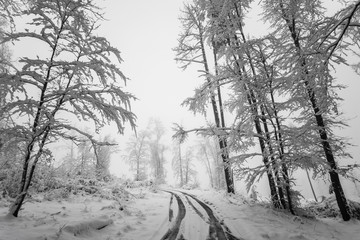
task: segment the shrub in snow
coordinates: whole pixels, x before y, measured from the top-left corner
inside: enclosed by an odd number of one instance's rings
[[[92,219],[80,222],[76,222],[68,225],[63,228],[64,231],[71,233],[75,236],[81,235],[92,230],[100,230],[109,225],[113,223],[113,220],[111,219],[103,219],[99,218],[101,219]]]
[[[323,202],[312,202],[305,206],[305,209],[316,216],[324,218],[330,218],[341,217],[337,204],[335,196],[331,196],[327,198],[323,198]],[[348,199],[349,210],[351,217],[360,220],[360,203],[349,200]]]
[[[66,188],[61,188],[57,189],[54,189],[45,193],[44,196],[44,200],[50,201],[55,200],[59,200],[68,199],[70,195],[70,191]]]
[[[0,169],[0,190],[2,197],[12,197],[10,198],[16,197],[19,186],[20,172],[16,170],[18,169],[12,168],[8,169],[2,168],[4,169]]]

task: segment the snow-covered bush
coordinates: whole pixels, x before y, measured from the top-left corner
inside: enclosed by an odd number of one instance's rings
[[[189,183],[187,184],[182,187],[184,189],[190,190],[199,188],[199,182],[195,181],[197,182]]]
[[[335,196],[331,196],[327,198],[322,199],[324,200],[320,202],[312,202],[306,205],[304,209],[309,213],[321,218],[332,218],[341,217],[337,204]],[[354,201],[348,200],[349,209],[350,214],[352,218],[360,220],[360,203]]]
[[[1,169],[0,170],[0,188],[1,196],[3,197],[8,196],[12,198],[16,196],[19,186],[20,172],[15,168],[3,168]]]
[[[71,193],[67,188],[60,188],[58,189],[54,189],[49,191],[45,193],[44,198],[44,200],[50,201],[55,200],[59,200],[68,199]]]

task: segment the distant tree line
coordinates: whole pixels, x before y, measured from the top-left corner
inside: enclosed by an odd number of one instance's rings
[[[141,130],[136,134],[130,137],[127,143],[123,157],[130,165],[130,170],[135,172],[134,179],[136,181],[152,180],[157,184],[165,183],[166,173],[165,162],[166,164],[165,152],[168,146],[163,143],[163,138],[165,133],[165,129],[162,122],[158,119],[151,118],[148,123],[147,130]]]

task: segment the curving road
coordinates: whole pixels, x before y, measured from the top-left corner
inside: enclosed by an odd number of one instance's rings
[[[170,194],[169,217],[169,229],[160,240],[191,240],[195,239],[214,240],[243,240],[232,235],[229,229],[224,224],[218,220],[209,206],[194,196],[185,192],[172,190],[162,190]],[[175,204],[174,198],[176,202]]]

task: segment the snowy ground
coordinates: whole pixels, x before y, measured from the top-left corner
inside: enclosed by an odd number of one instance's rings
[[[131,239],[141,240],[150,239],[160,239],[168,229],[170,194],[162,191],[151,191],[144,188],[136,188],[130,190],[129,198],[119,200],[108,200],[92,195],[71,195],[68,200],[55,201],[57,200],[47,201],[38,196],[32,201],[26,203],[18,218],[10,218],[5,216],[8,210],[8,203],[4,201],[0,202],[0,240],[48,240],[52,239],[67,240],[79,239],[100,240]],[[239,196],[227,196],[226,194],[209,190],[194,190],[186,192],[194,195],[211,207],[216,217],[225,224],[236,237],[247,240],[283,240],[287,239],[314,240],[336,239],[343,240],[360,240],[360,221],[354,220],[345,223],[340,219],[322,219],[318,220],[301,217],[295,217],[287,213],[277,211],[245,200]],[[200,220],[185,218],[189,225],[195,224]],[[207,236],[205,234],[199,234],[199,236]],[[175,209],[174,215],[178,214]],[[209,231],[205,229],[201,231]]]

